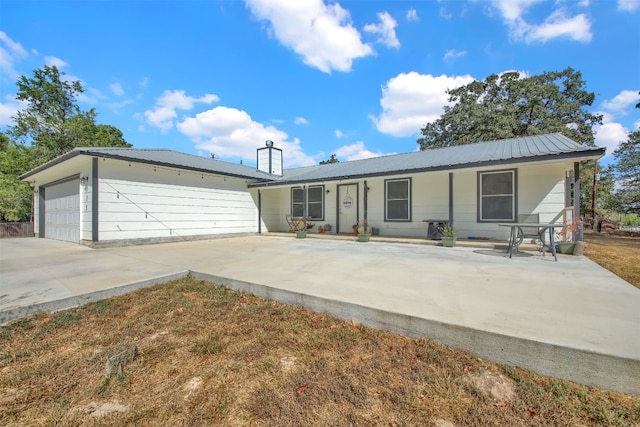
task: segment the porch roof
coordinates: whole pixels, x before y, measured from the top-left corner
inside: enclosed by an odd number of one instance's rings
[[[436,149],[323,165],[286,169],[282,177],[275,177],[271,180],[249,184],[250,187],[262,187],[312,182],[349,179],[443,170],[450,170],[485,166],[566,159],[583,160],[600,158],[606,151],[605,147],[585,146],[579,144],[559,133],[483,142],[472,144]]]

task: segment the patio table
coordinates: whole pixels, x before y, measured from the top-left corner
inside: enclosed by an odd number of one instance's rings
[[[499,226],[508,227],[511,229],[508,245],[509,258],[512,258],[513,253],[518,251],[518,247],[524,240],[524,233],[523,229],[533,229],[537,231],[538,237],[542,244],[541,250],[544,254],[544,248],[548,248],[554,257],[554,259],[557,263],[557,256],[554,241],[554,237],[556,229],[568,227],[568,224],[552,223],[500,223]],[[545,235],[548,231],[549,237],[549,244],[545,243]]]

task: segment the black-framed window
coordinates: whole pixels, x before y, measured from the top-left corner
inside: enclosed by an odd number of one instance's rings
[[[516,169],[508,170],[478,172],[478,222],[505,221],[515,221],[516,217],[516,198],[517,176]]]
[[[403,178],[401,179],[393,179],[385,180],[385,221],[411,221],[411,178]]]
[[[308,186],[307,189],[307,196],[306,200],[307,216],[313,220],[324,221],[324,185]],[[293,187],[291,190],[291,216],[304,216],[305,198],[304,189],[301,187]]]

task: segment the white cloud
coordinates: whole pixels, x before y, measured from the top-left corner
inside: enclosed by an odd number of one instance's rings
[[[626,108],[634,107],[638,101],[640,96],[638,90],[623,90],[617,95],[612,99],[602,102],[602,107],[614,113],[625,113]]]
[[[148,77],[144,77],[138,84],[139,84],[139,86],[146,88],[148,87],[149,79]]]
[[[124,90],[121,85],[120,83],[113,83],[109,85],[111,92],[117,96],[121,96],[124,94]]]
[[[545,42],[551,39],[562,37],[568,37],[576,41],[583,42],[590,42],[592,38],[591,27],[591,23],[585,14],[580,14],[574,17],[570,18],[566,16],[564,11],[557,10],[545,20],[543,24],[536,26],[531,26],[525,38],[527,42],[541,41]]]
[[[446,61],[452,61],[461,57],[467,54],[467,52],[465,51],[458,51],[454,49],[451,49],[446,51],[444,57],[443,55],[443,60]]]
[[[378,24],[367,24],[364,28],[365,31],[373,34],[378,34],[381,36],[377,39],[377,43],[381,43],[390,48],[400,48],[400,43],[396,35],[395,30],[397,23],[393,17],[388,12],[384,11],[377,14],[380,21]]]
[[[376,153],[366,149],[365,145],[362,141],[358,141],[353,144],[343,146],[334,151],[338,159],[342,161],[348,161],[355,160],[364,159],[382,156],[387,154],[380,152]],[[390,154],[396,154],[394,153],[387,153]]]
[[[374,54],[373,48],[361,41],[360,33],[353,27],[349,12],[336,3],[325,4],[322,0],[295,1],[287,0],[245,0],[253,15],[262,20],[268,21],[269,26],[268,30],[283,44],[302,56],[304,63],[329,74],[333,70],[346,72],[351,71],[353,60]]]
[[[173,91],[165,90],[161,96],[156,101],[154,109],[145,111],[144,114],[148,123],[164,131],[166,131],[173,127],[174,123],[174,119],[178,117],[176,111],[177,109],[186,110],[192,109],[196,103],[201,103],[210,104],[219,100],[217,96],[213,94],[206,94],[201,97],[194,97],[186,95],[184,91],[175,90]]]
[[[617,122],[609,121],[608,115],[604,115],[603,124],[594,127],[594,131],[596,132],[595,141],[596,146],[606,147],[606,156],[610,155],[616,150],[620,143],[627,140],[628,130],[621,124]]]
[[[618,9],[624,11],[632,12],[640,8],[640,0],[618,0]]]
[[[93,105],[97,105],[100,100],[106,100],[108,97],[103,94],[100,90],[94,88],[88,87],[83,83],[85,91],[76,95],[76,98],[81,102]],[[61,79],[68,82],[79,81],[81,80],[76,77],[65,74]]]
[[[444,7],[444,6],[440,8],[439,13],[440,17],[444,18],[445,19],[451,19],[453,16],[454,15],[450,12]]]
[[[253,121],[249,114],[244,111],[224,106],[220,106],[197,114],[193,117],[188,117],[176,125],[180,132],[192,138],[195,142],[198,149],[215,154],[220,157],[239,157],[249,160],[254,160],[256,155],[256,149],[263,146],[265,140],[274,140],[275,146],[282,149],[286,167],[314,165],[316,161],[302,152],[300,141],[296,138],[292,141],[288,140],[288,135],[284,132],[271,125],[267,126],[261,123]]]
[[[44,61],[45,59],[45,65],[51,66],[55,66],[59,69],[63,68],[69,65],[68,63],[61,59],[53,56],[45,56]]]
[[[17,111],[27,108],[27,103],[24,101],[20,101],[16,99],[13,95],[5,95],[5,102],[0,102],[0,126],[7,126],[13,124],[12,118],[16,115]]]
[[[405,137],[417,134],[424,125],[438,119],[443,113],[443,107],[449,104],[446,90],[455,88],[469,83],[475,80],[469,75],[452,77],[444,75],[439,76],[425,75],[414,72],[402,73],[390,79],[382,89],[382,97],[380,101],[382,108],[382,114],[378,117],[370,116],[380,132],[400,137]]]
[[[297,125],[304,125],[308,124],[308,120],[306,118],[302,117],[297,117],[294,119],[294,123]]]
[[[22,47],[20,43],[14,41],[4,32],[0,30],[0,73],[8,77],[13,80],[19,78],[19,73],[14,68],[14,64],[21,59],[27,57],[28,55],[27,51]]]
[[[569,18],[565,9],[559,8],[555,10],[540,24],[530,24],[523,18],[527,11],[533,6],[546,0],[492,0],[492,4],[501,14],[505,22],[509,28],[511,37],[516,41],[523,40],[528,43],[540,41],[545,42],[555,38],[567,37],[576,41],[585,42],[590,42],[592,38],[591,27],[591,23],[588,17],[584,14],[579,14]]]
[[[334,131],[334,135],[339,139],[343,137],[344,137],[344,133],[339,129],[335,129]]]
[[[116,113],[120,112],[120,110],[128,105],[134,104],[136,102],[132,99],[125,99],[119,102],[109,103],[104,104],[110,109],[110,110]]]
[[[420,21],[420,17],[419,17],[417,12],[415,9],[411,8],[406,12],[406,16],[405,17],[407,21],[412,22],[418,22]]]

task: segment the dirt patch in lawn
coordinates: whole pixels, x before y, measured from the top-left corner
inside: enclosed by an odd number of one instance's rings
[[[589,230],[585,230],[584,237],[587,244],[584,254],[589,258],[640,289],[640,233],[634,232],[626,232],[617,234],[599,233]]]
[[[583,386],[484,361],[427,340],[413,339],[339,320],[301,308],[264,300],[190,278],[141,290],[51,315],[43,314],[22,319],[0,329],[0,425],[151,425],[155,426],[264,425],[292,426],[361,425],[477,426],[492,425],[563,426],[640,425],[640,398]],[[122,360],[114,374],[105,376],[107,360]]]

